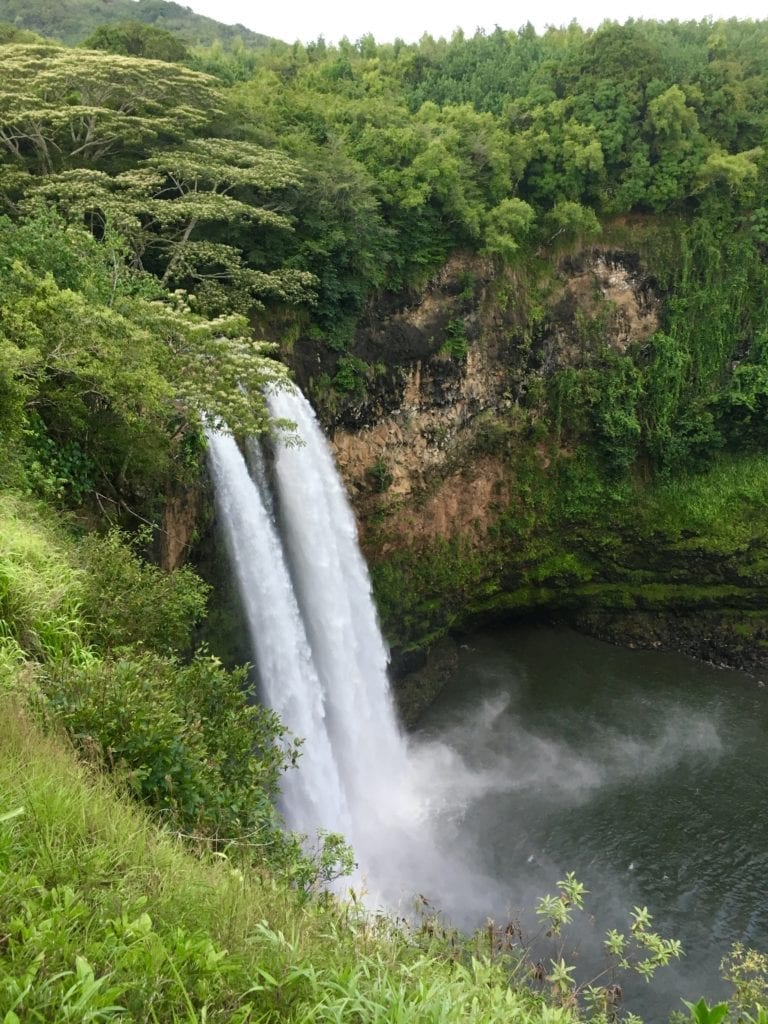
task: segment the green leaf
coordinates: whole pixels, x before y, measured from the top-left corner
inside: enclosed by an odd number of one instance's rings
[[[25,808],[21,806],[0,815],[0,824],[13,820],[24,815],[25,813]]]

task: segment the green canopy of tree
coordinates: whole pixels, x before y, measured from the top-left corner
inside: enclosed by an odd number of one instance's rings
[[[188,61],[190,54],[188,48],[178,37],[163,29],[132,20],[111,25],[102,25],[81,43],[84,48],[100,50],[127,56],[133,56],[178,63]]]
[[[4,45],[8,43],[40,43],[44,41],[41,36],[36,33],[26,29],[20,28],[15,25],[8,22],[0,21],[0,45]]]
[[[0,48],[0,147],[17,162],[35,174],[47,174],[72,167],[94,165],[120,154],[136,155],[150,140],[175,140],[201,130],[216,114],[218,98],[211,78],[182,66],[92,51],[69,50],[48,45],[8,45]]]
[[[99,242],[85,229],[66,225],[55,215],[38,211],[19,226],[0,218],[0,391],[4,396],[5,436],[18,436],[26,418],[34,411],[47,434],[61,444],[75,444],[85,460],[98,470],[103,486],[131,494],[161,488],[173,460],[183,455],[172,442],[206,417],[208,422],[246,433],[262,432],[268,423],[263,396],[264,385],[286,380],[286,368],[269,357],[264,346],[253,340],[247,320],[235,313],[213,318],[197,315],[184,292],[167,293],[151,275],[130,268],[121,241],[108,234]]]

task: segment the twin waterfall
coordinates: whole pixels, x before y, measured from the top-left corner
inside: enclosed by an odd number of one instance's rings
[[[387,655],[377,622],[366,565],[358,549],[356,523],[324,437],[310,406],[299,392],[279,391],[268,396],[272,417],[296,422],[301,446],[277,442],[270,474],[259,445],[251,441],[245,458],[231,436],[212,432],[209,441],[217,508],[247,619],[251,645],[265,702],[278,713],[292,733],[304,739],[298,770],[289,771],[283,779],[283,812],[290,827],[313,838],[319,830],[341,832],[354,849],[363,883],[376,898],[385,898],[386,878],[408,877],[409,839],[420,818],[405,741],[398,728],[387,679]]]

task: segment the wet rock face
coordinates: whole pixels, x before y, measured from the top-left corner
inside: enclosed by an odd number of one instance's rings
[[[446,343],[458,329],[465,337],[468,348],[476,341],[479,329],[478,310],[484,301],[486,290],[494,275],[492,264],[475,257],[460,254],[451,258],[438,274],[420,291],[406,291],[397,294],[384,292],[370,300],[360,319],[349,353],[373,369],[363,389],[351,393],[330,407],[320,409],[326,428],[356,430],[371,427],[383,418],[397,413],[413,399],[412,382],[416,373],[427,404],[445,408],[460,399],[464,374],[463,359],[446,348]],[[320,347],[315,339],[300,338],[287,358],[301,387],[313,396],[314,385],[323,373],[332,378],[343,356]]]
[[[355,339],[354,355],[384,369],[360,402],[354,404],[329,424],[337,459],[351,493],[364,500],[371,490],[371,470],[385,466],[388,496],[404,497],[420,492],[437,473],[441,473],[476,416],[503,403],[508,370],[499,358],[499,340],[489,330],[490,288],[494,280],[493,266],[477,257],[456,255],[420,294],[407,296],[398,302],[391,295],[369,308]]]
[[[377,490],[386,490],[388,500],[399,499],[403,537],[416,541],[465,533],[481,535],[493,519],[494,508],[514,488],[499,460],[475,457],[477,435],[500,414],[514,409],[534,384],[565,367],[587,365],[609,348],[621,352],[646,341],[659,326],[662,302],[636,253],[594,248],[562,260],[535,299],[544,308],[534,318],[529,311],[532,301],[527,291],[535,286],[513,271],[497,271],[486,259],[457,254],[420,293],[385,294],[371,302],[359,326],[350,354],[376,369],[362,391],[345,399],[324,416],[341,470],[363,525],[379,504]],[[300,384],[308,364],[293,360]]]
[[[622,354],[632,345],[645,343],[659,328],[662,304],[655,281],[645,274],[637,254],[623,251],[594,249],[568,258],[561,263],[558,275],[562,283],[560,293],[553,301],[550,315],[538,334],[538,347],[540,362],[545,374],[564,367],[584,365],[600,344]]]

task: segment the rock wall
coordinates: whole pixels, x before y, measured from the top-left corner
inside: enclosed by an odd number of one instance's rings
[[[202,515],[203,499],[200,486],[195,485],[180,489],[167,497],[163,511],[162,521],[157,540],[160,566],[166,571],[173,571],[183,565],[187,560],[195,540]]]
[[[366,310],[352,348],[353,354],[380,369],[365,397],[353,397],[325,417],[338,465],[357,509],[364,541],[369,542],[368,521],[384,508],[398,507],[397,524],[384,542],[385,548],[462,535],[484,537],[498,509],[508,505],[514,485],[507,463],[488,453],[499,413],[510,415],[559,368],[586,365],[607,348],[623,353],[631,344],[643,344],[658,327],[662,302],[636,253],[593,247],[546,267],[537,285],[510,270],[497,275],[492,264],[478,258],[457,254],[419,294],[381,297]],[[300,345],[293,361],[300,384],[311,391],[314,383]],[[452,339],[458,332],[467,341],[462,352]]]

